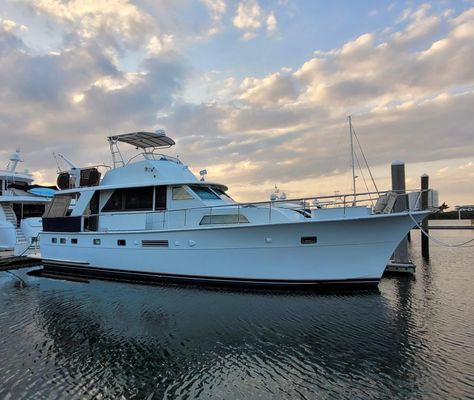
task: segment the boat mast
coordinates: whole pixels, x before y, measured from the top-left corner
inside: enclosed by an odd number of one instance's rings
[[[351,153],[351,160],[353,188],[354,199],[355,199],[356,189],[356,178],[355,171],[354,156],[353,137],[353,132],[352,127],[351,116],[348,116],[349,124],[350,143]]]

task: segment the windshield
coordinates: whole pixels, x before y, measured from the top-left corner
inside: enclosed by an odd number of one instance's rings
[[[209,188],[204,186],[196,185],[190,185],[189,187],[203,200],[220,200],[220,197]]]

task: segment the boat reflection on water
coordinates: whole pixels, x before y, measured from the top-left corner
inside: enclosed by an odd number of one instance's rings
[[[413,260],[417,266],[416,277],[385,277],[380,284],[380,292],[334,293],[248,292],[209,290],[180,286],[147,286],[103,281],[75,282],[34,277],[26,274],[26,269],[13,271],[23,282],[6,272],[0,272],[0,399],[63,398],[146,399],[173,398],[264,399],[287,398],[459,399],[472,398],[474,377],[472,350],[474,346],[472,310],[474,306],[472,248],[450,249],[433,246],[429,263],[419,256],[420,236],[412,234]],[[472,239],[472,232],[438,232],[442,239],[460,242]]]
[[[37,322],[45,337],[42,345],[54,360],[54,372],[44,374],[53,378],[56,390],[79,396],[118,397],[154,398],[203,397],[217,398],[296,397],[333,393],[346,397],[389,394],[398,389],[396,364],[402,363],[403,349],[399,348],[400,340],[400,327],[381,296],[373,292],[354,295],[332,294],[316,294],[261,293],[208,290],[178,287],[151,287],[91,280],[89,284],[40,279]],[[411,384],[404,377],[400,377],[404,385]],[[41,393],[41,387],[35,387],[36,393]],[[390,381],[383,377],[391,373]]]

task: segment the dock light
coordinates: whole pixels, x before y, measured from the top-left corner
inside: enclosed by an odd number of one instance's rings
[[[204,181],[205,180],[204,176],[207,175],[207,170],[205,169],[201,170],[200,169],[199,173],[201,177],[200,181]]]

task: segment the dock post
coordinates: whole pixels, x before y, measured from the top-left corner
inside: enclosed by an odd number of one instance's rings
[[[429,183],[429,177],[426,173],[421,176],[421,191],[422,189],[421,198],[421,208],[424,210],[428,209]],[[422,232],[421,233],[421,237],[422,257],[429,258],[429,237]],[[424,231],[428,233],[429,229],[428,222],[428,216],[422,222],[422,227]]]
[[[398,196],[394,206],[394,212],[406,211],[408,209],[408,205],[406,193],[405,174],[405,164],[401,161],[394,161],[391,165],[391,169],[392,189]],[[393,254],[391,260],[386,269],[387,272],[406,273],[414,273],[415,265],[409,260],[408,253],[408,242],[407,237],[404,237]]]

